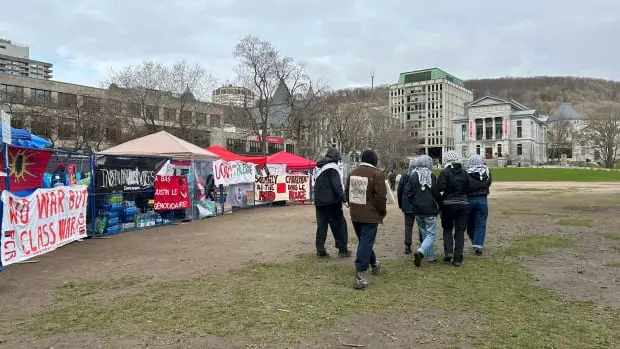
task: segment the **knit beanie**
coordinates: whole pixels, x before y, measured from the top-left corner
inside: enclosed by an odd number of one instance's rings
[[[370,150],[366,150],[362,153],[361,157],[361,161],[370,164],[377,167],[378,159],[377,155],[374,151]]]

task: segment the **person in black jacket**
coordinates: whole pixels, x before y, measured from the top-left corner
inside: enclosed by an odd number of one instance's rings
[[[325,157],[317,163],[317,169],[315,170],[314,199],[316,214],[317,229],[316,234],[316,242],[317,256],[322,257],[328,257],[329,255],[325,248],[325,243],[327,236],[328,224],[335,239],[336,248],[338,248],[340,257],[349,257],[351,254],[347,247],[348,241],[348,235],[346,223],[343,212],[344,194],[344,190],[343,179],[338,164],[341,159],[340,152],[335,148],[331,148],[327,150]]]
[[[445,169],[440,173],[437,185],[439,190],[442,194],[441,219],[442,223],[444,243],[444,263],[460,267],[463,261],[464,236],[468,221],[468,200],[467,196],[469,192],[469,175],[458,161],[458,155],[453,151],[448,151],[443,154],[442,161]]]
[[[483,159],[480,155],[472,155],[469,161],[469,168],[467,171],[469,175],[468,213],[469,214],[467,229],[467,233],[472,242],[473,247],[477,256],[482,255],[486,233],[486,229],[488,214],[488,204],[487,197],[490,191],[492,180],[490,172]]]
[[[398,205],[404,215],[404,226],[405,230],[404,234],[405,254],[411,254],[412,252],[411,248],[412,242],[412,235],[415,222],[415,217],[413,212],[411,203],[409,201],[405,196],[405,189],[408,182],[410,174],[412,173],[417,165],[419,158],[417,157],[410,161],[410,167],[400,176],[397,191],[397,197]],[[418,232],[420,244],[421,244],[423,240],[422,233]]]
[[[439,205],[441,201],[441,196],[437,187],[437,181],[432,171],[432,159],[427,155],[423,155],[418,158],[416,166],[410,175],[406,185],[405,195],[410,204],[421,234],[423,238],[421,245],[414,254],[414,264],[419,268],[423,258],[426,257],[431,263],[436,261],[434,250],[434,242],[436,238],[436,217],[439,212]]]

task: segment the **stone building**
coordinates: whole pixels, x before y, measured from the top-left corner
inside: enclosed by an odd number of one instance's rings
[[[465,114],[453,121],[455,125],[454,131],[455,149],[464,159],[474,154],[482,155],[490,166],[520,165],[525,166],[542,164],[547,162],[547,116],[539,115],[535,109],[531,109],[511,99],[502,98],[493,96],[485,96],[468,104],[465,109]]]

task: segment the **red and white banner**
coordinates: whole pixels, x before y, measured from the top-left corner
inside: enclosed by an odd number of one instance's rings
[[[7,191],[3,191],[2,196],[3,209],[2,228],[2,243],[0,247],[1,262],[4,266],[20,262],[52,251],[59,247],[87,236],[86,223],[86,212],[88,200],[88,193],[87,186],[80,185],[69,187],[65,186],[51,189],[39,189],[27,197],[18,197]]]
[[[219,185],[221,184],[225,185],[245,183],[250,183],[254,182],[256,172],[255,169],[255,164],[238,161],[231,161],[217,160],[213,162],[213,168],[215,185]]]
[[[310,196],[310,176],[306,175],[291,175],[282,175],[256,176],[255,191],[255,200],[263,202],[288,201],[302,201],[309,200]]]
[[[473,134],[473,121],[471,120],[469,120],[469,138],[472,138]]]
[[[504,136],[507,136],[508,134],[508,129],[509,125],[508,123],[508,119],[505,119],[504,122]]]
[[[192,205],[189,196],[189,188],[186,176],[163,176],[157,175],[154,184],[155,189],[154,202],[154,210],[159,211],[174,210],[187,209]]]

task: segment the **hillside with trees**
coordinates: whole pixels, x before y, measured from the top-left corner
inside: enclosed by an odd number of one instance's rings
[[[620,82],[598,79],[578,77],[557,77],[541,76],[539,77],[513,77],[469,80],[464,83],[466,87],[474,91],[474,98],[478,98],[488,94],[511,98],[531,108],[536,108],[543,114],[551,114],[562,103],[569,103],[580,113],[602,104],[613,103],[620,103]]]

